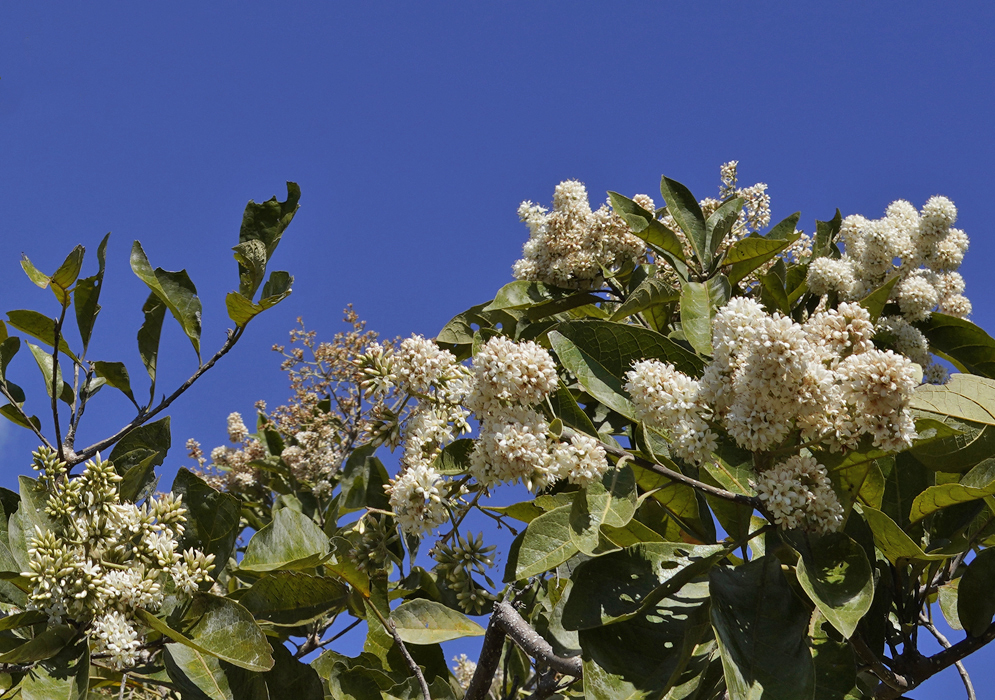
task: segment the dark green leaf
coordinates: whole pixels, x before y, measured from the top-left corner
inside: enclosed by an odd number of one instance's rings
[[[572,588],[563,610],[562,625],[569,630],[579,630],[597,627],[628,619],[653,606],[661,600],[677,593],[687,583],[706,572],[727,551],[719,545],[694,545],[667,542],[639,544],[582,562],[574,571]]]
[[[184,697],[188,696],[198,700],[205,698],[212,700],[237,700],[230,681],[221,665],[220,660],[211,655],[180,643],[166,644],[163,660],[169,677],[182,692]],[[251,700],[263,700],[260,698],[255,698],[250,695]]]
[[[899,275],[895,274],[874,290],[859,301],[860,306],[867,310],[871,318],[871,321],[876,323],[883,312],[886,304],[891,296],[893,288],[899,280]]]
[[[278,700],[282,698],[293,698],[293,700],[324,700],[325,695],[321,679],[313,668],[294,657],[286,647],[274,640],[271,645],[275,663],[272,669],[266,672],[263,677],[268,688],[270,700]]]
[[[826,618],[847,640],[851,637],[859,621],[870,609],[874,592],[871,566],[862,547],[842,532],[832,533],[820,537],[799,531],[782,533],[782,538],[800,554],[796,569],[798,580],[804,590]]]
[[[106,362],[98,361],[93,363],[96,375],[106,380],[107,384],[121,391],[137,406],[130,384],[130,379],[126,366],[121,362]]]
[[[243,241],[232,248],[236,260],[239,264],[240,274],[239,293],[251,302],[260,285],[262,285],[265,278],[267,259],[266,244],[260,240],[254,239]]]
[[[668,283],[661,278],[651,277],[645,280],[629,294],[624,303],[615,311],[610,320],[614,322],[619,321],[631,315],[649,310],[653,325],[659,330],[663,325],[655,312],[661,311],[661,307],[673,304],[679,300],[681,294]]]
[[[842,221],[842,217],[838,208],[832,220],[825,222],[816,220],[816,235],[813,242],[812,259],[827,256],[839,257],[838,250],[834,256],[835,247],[834,244],[839,234]]]
[[[462,614],[437,602],[425,599],[413,599],[405,602],[391,612],[390,616],[400,637],[405,643],[421,645],[438,643],[469,636],[479,636],[484,634],[483,628]]]
[[[364,508],[368,506],[386,510],[390,507],[383,487],[389,480],[385,467],[375,455],[376,445],[368,444],[356,449],[351,453],[342,470],[340,485],[344,499],[341,506],[346,509]]]
[[[185,270],[174,272],[157,268],[153,270],[140,243],[135,240],[131,255],[131,267],[135,273],[166,306],[177,321],[191,342],[200,360],[201,315],[202,305],[196,294],[196,289]]]
[[[728,280],[724,275],[718,275],[702,283],[690,282],[683,284],[681,292],[680,315],[683,331],[686,339],[701,354],[710,355],[712,351],[712,321],[718,311],[729,299],[732,290]]]
[[[147,455],[135,453],[136,450],[150,450],[158,456],[152,465],[157,466],[162,464],[171,445],[170,416],[163,418],[136,428],[129,432],[119,441],[115,445],[108,458],[115,465],[120,475],[139,462],[144,461]]]
[[[474,440],[464,438],[456,440],[445,447],[434,461],[433,466],[440,474],[452,476],[465,473],[470,467],[470,456],[476,444]]]
[[[195,593],[185,618],[191,625],[183,634],[173,629],[147,611],[136,609],[136,616],[151,627],[165,636],[194,650],[213,656],[250,671],[267,671],[274,665],[271,650],[264,634],[248,611],[233,600],[205,593]]]
[[[713,568],[709,575],[709,589],[711,596],[711,620],[721,652],[726,681],[731,700],[745,700],[753,698],[800,700],[813,697],[815,682],[814,664],[808,648],[807,630],[810,613],[796,597],[782,574],[779,560],[769,554],[734,568]]]
[[[950,418],[938,416],[943,422],[927,419],[919,419],[916,424],[920,439],[914,442],[910,452],[918,460],[932,470],[947,472],[962,472],[971,468],[995,453],[995,426],[961,422]]]
[[[506,574],[506,581],[526,579],[552,569],[566,561],[579,551],[571,539],[570,516],[571,506],[562,506],[540,516],[531,521],[525,531],[520,536],[520,543],[508,556],[508,568],[512,575],[510,579]]]
[[[239,568],[244,571],[263,572],[285,569],[295,570],[313,568],[328,554],[329,546],[328,539],[323,532],[310,518],[290,508],[281,508],[274,513],[273,521],[254,534],[248,544]]]
[[[74,295],[74,305],[77,324],[84,348],[84,354],[89,344],[95,320],[101,308],[98,302],[102,286],[105,268],[106,246],[110,235],[108,232],[100,243],[97,253],[99,269],[96,275],[81,279],[76,284]]]
[[[936,312],[933,312],[927,320],[914,324],[927,338],[933,351],[952,362],[960,371],[995,378],[995,339],[978,326],[968,321]]]
[[[755,270],[769,261],[796,241],[801,236],[796,231],[796,226],[800,217],[800,213],[796,212],[772,228],[765,237],[751,235],[735,244],[727,251],[727,261],[733,263],[732,267],[727,274],[731,284],[735,285]],[[733,254],[735,249],[735,258],[731,259],[728,256]]]
[[[609,195],[613,209],[623,218],[630,227],[633,233],[654,247],[666,252],[674,259],[678,261],[685,261],[683,246],[675,233],[655,219],[655,213],[646,210],[632,200],[617,193],[609,191]]]
[[[706,231],[706,247],[713,261],[724,239],[731,231],[738,218],[744,203],[743,198],[735,197],[722,203],[707,219],[705,223]]]
[[[346,586],[335,579],[294,571],[277,571],[259,580],[239,598],[239,603],[251,612],[257,620],[264,620],[276,625],[295,626],[314,620],[335,608],[344,608],[348,592]]]
[[[995,495],[995,474],[992,469],[995,464],[995,458],[989,458],[975,467],[961,482],[952,482],[930,486],[917,495],[912,504],[909,517],[910,521],[915,522],[939,510],[960,504],[980,500],[988,496]],[[968,476],[985,473],[986,478],[980,480],[968,481]]]
[[[25,677],[22,683],[20,697],[24,700],[85,700],[88,696],[90,663],[87,638],[82,636],[72,644],[67,645],[55,656],[38,664]]]
[[[658,698],[674,685],[692,657],[696,645],[708,632],[708,601],[706,584],[687,584],[680,592],[653,605],[630,619],[606,626],[580,630],[579,637],[585,660],[584,690],[587,697],[611,699],[651,697]]]
[[[212,488],[204,480],[182,467],[178,472],[172,486],[172,492],[182,496],[187,512],[186,530],[181,541],[181,547],[197,547],[206,553],[215,554],[216,568],[213,573],[216,577],[225,567],[234,549],[239,532],[240,506],[238,499],[230,494],[220,492]]]
[[[54,347],[56,321],[35,311],[29,310],[15,310],[7,313],[9,325],[39,340],[50,347]],[[70,349],[64,337],[60,336],[59,350],[73,360],[78,362],[78,358]]]
[[[622,527],[627,524],[635,512],[636,498],[635,479],[631,468],[625,466],[608,471],[600,482],[593,482],[577,493],[572,503],[570,517],[571,536],[578,549],[586,554],[594,554],[601,541],[600,526]]]
[[[549,397],[554,416],[560,420],[565,425],[592,436],[598,437],[598,432],[590,418],[580,407],[569,390],[561,383],[554,394]]]
[[[138,348],[144,365],[151,380],[150,395],[150,402],[154,400],[155,392],[157,360],[162,326],[165,317],[166,305],[152,292],[143,306],[144,321],[137,334]]]
[[[576,290],[557,288],[540,282],[520,280],[505,285],[498,292],[495,298],[483,311],[488,312],[509,309],[525,308],[567,298],[576,295]]]
[[[24,664],[53,658],[77,636],[78,632],[74,629],[66,625],[58,625],[50,627],[31,639],[17,647],[0,655],[0,663],[7,664]]]
[[[985,549],[978,553],[968,566],[958,585],[958,598],[957,609],[959,621],[969,636],[976,637],[981,636],[990,626],[995,615],[995,588],[991,585],[995,578],[995,549]]]
[[[265,246],[267,259],[271,258],[283,235],[298,209],[301,192],[297,183],[287,181],[287,200],[280,203],[275,196],[261,204],[250,200],[245,208],[239,235],[240,243],[252,240],[260,240]]]
[[[704,215],[695,197],[683,184],[663,176],[661,180],[661,193],[666,203],[668,212],[686,235],[694,250],[702,269],[709,269],[711,262],[711,255],[709,249]]]
[[[62,370],[62,366],[55,367],[53,356],[41,348],[28,342],[27,345],[33,356],[42,374],[47,394],[51,397],[53,394],[53,368],[55,371],[55,387],[54,385],[55,396],[61,399],[63,398],[64,392],[66,386],[63,381]]]

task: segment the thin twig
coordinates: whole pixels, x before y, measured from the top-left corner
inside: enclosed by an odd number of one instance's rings
[[[315,650],[322,648],[335,641],[350,631],[363,622],[362,618],[357,618],[356,620],[343,629],[326,640],[309,645],[310,639],[304,643],[295,655],[297,659]]]
[[[631,461],[639,466],[649,469],[672,480],[692,487],[704,493],[726,500],[750,506],[764,513],[762,505],[758,498],[731,492],[705,483],[663,466],[637,456],[617,446],[602,442],[602,446],[606,453],[617,458]],[[571,428],[564,426],[562,436],[567,439],[581,434]]]
[[[15,401],[9,390],[5,381],[0,378],[0,391],[8,401],[24,422],[32,430],[46,448],[55,449],[49,442],[40,429],[32,422],[19,403]]]
[[[372,603],[368,605],[368,609],[373,611],[375,615],[394,640],[406,662],[418,681],[424,700],[431,700],[431,697],[427,682],[421,669],[411,656],[392,621],[384,618],[380,611]]]
[[[503,648],[506,635],[498,621],[492,616],[488,624],[476,668],[465,693],[464,700],[484,700],[496,674]]]
[[[954,664],[966,689],[968,700],[977,700],[971,679],[962,661],[958,660]],[[920,615],[920,624],[928,630],[945,649],[949,649],[952,645],[947,639],[926,616]]]
[[[895,673],[884,664],[870,648],[859,634],[854,634],[849,641],[855,652],[870,668],[876,677],[880,679],[889,691],[896,691],[897,695],[879,692],[875,696],[883,698],[900,696],[905,691],[916,685],[906,678]]]
[[[66,462],[71,467],[92,457],[100,451],[116,443],[133,430],[147,422],[165,409],[176,399],[187,390],[222,357],[230,351],[244,333],[244,326],[229,332],[227,340],[217,352],[205,363],[200,366],[196,372],[169,396],[165,398],[152,410],[141,413],[126,426],[113,435],[86,448]]]
[[[61,331],[68,305],[63,302],[60,316],[54,327],[54,338],[52,358],[51,401],[56,442],[58,454],[58,458],[63,461],[65,460],[65,450],[62,442],[58,406],[59,393],[57,390],[57,380],[59,373],[58,357],[59,353],[59,345],[61,338]]]

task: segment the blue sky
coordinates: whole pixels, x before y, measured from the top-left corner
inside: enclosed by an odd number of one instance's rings
[[[686,183],[699,197],[716,195],[719,163],[738,158],[742,184],[769,183],[774,221],[800,209],[806,231],[836,210],[878,218],[891,201],[904,197],[920,207],[933,193],[952,197],[972,243],[963,269],[977,324],[995,329],[995,314],[988,306],[995,284],[985,265],[995,252],[987,221],[995,147],[992,37],[995,9],[991,3],[702,3],[630,2],[245,3],[6,3],[0,6],[0,192],[7,204],[0,220],[0,298],[3,307],[53,311],[55,301],[24,278],[17,262],[22,251],[50,272],[78,242],[93,254],[103,234],[111,230],[104,304],[90,356],[127,362],[138,384],[143,376],[134,341],[145,291],[126,263],[132,240],[140,238],[154,266],[189,270],[204,302],[204,349],[209,353],[223,342],[227,322],[222,297],[237,284],[231,253],[245,201],[284,195],[286,179],[301,183],[302,207],[272,263],[295,274],[294,295],[250,326],[243,343],[180,402],[173,414],[174,444],[194,436],[206,445],[221,444],[228,411],[250,412],[256,398],[279,404],[289,395],[270,345],[283,341],[298,316],[325,338],[340,329],[340,309],[349,302],[383,335],[433,334],[455,313],[486,299],[507,280],[527,231],[514,214],[520,200],[550,201],[555,184],[570,177],[585,181],[596,203],[607,189],[655,194],[661,173]],[[28,467],[31,436],[5,425],[0,429],[1,483],[10,483]],[[179,382],[196,368],[195,356],[173,326],[166,335],[162,388]],[[126,399],[103,392],[81,440],[100,438],[128,419]],[[962,691],[952,670],[912,696],[938,699]],[[967,661],[979,685],[992,678],[990,650]],[[19,358],[29,390],[42,390],[26,358]],[[178,446],[163,479],[184,462]]]

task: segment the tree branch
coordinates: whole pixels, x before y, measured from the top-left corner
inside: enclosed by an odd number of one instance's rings
[[[601,444],[606,453],[620,459],[628,460],[639,466],[649,469],[672,480],[692,487],[704,493],[726,500],[750,506],[764,513],[760,499],[753,497],[735,493],[710,485],[687,476],[681,473],[637,456],[619,447],[602,442]],[[573,436],[581,434],[571,428],[563,426],[562,436],[568,439]]]
[[[963,640],[926,659],[928,666],[928,674],[917,681],[921,682],[950,666],[956,664],[966,657],[989,643],[995,639],[995,622],[979,636],[975,637],[969,636]]]
[[[10,392],[5,381],[0,377],[0,391],[8,401],[24,422],[35,434],[44,446],[54,450],[52,446],[38,427],[32,422],[19,403],[16,402]]]
[[[164,410],[176,399],[187,390],[220,359],[231,350],[243,334],[244,326],[230,331],[227,339],[220,349],[187,380],[169,396],[163,399],[153,410],[141,413],[126,426],[113,435],[90,446],[79,452],[72,455],[70,459],[65,460],[70,468],[96,455],[99,451],[111,446],[119,441],[134,429],[144,424]]]
[[[465,693],[464,700],[484,700],[496,674],[506,636],[504,631],[494,616],[492,615],[486,630],[481,650],[475,671]]]
[[[920,615],[920,624],[928,630],[945,649],[949,649],[952,645],[947,639],[926,616]],[[959,659],[954,664],[958,671],[967,692],[968,700],[977,700],[972,682],[966,668]]]
[[[511,604],[502,601],[495,603],[492,618],[504,631],[525,653],[543,663],[559,673],[576,677],[582,677],[582,663],[580,657],[572,657],[566,658],[556,656],[549,642],[542,638],[514,608]]]
[[[870,648],[859,634],[854,634],[849,641],[854,650],[861,659],[882,682],[874,696],[883,700],[893,700],[899,697],[907,690],[913,688],[916,684],[905,677],[895,673],[885,665]]]

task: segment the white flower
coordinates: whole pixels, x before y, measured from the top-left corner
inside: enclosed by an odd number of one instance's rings
[[[455,358],[449,351],[438,347],[435,342],[419,335],[415,335],[402,341],[395,357],[394,368],[397,384],[410,393],[426,394],[433,388],[444,384],[450,377],[459,372]]]
[[[551,470],[557,479],[566,478],[570,483],[585,486],[594,481],[600,480],[609,467],[605,450],[599,441],[592,436],[575,433],[568,442],[557,443],[553,446],[552,455],[553,466]]]
[[[431,530],[446,521],[448,512],[443,501],[440,489],[444,482],[441,476],[430,466],[423,464],[416,464],[407,468],[387,485],[385,489],[389,495],[390,504],[401,528],[410,534],[418,535]]]
[[[478,352],[473,361],[473,388],[466,404],[480,417],[491,411],[500,411],[501,405],[530,405],[541,401],[556,389],[558,380],[555,364],[546,350],[532,341],[515,342],[502,336],[494,336]]]
[[[819,533],[836,532],[842,524],[843,509],[832,487],[826,469],[810,456],[796,455],[773,468],[758,475],[755,485],[760,499],[776,524],[787,529],[803,529]]]
[[[137,630],[122,613],[112,610],[94,620],[90,636],[94,643],[93,654],[107,654],[111,666],[117,670],[123,670],[134,665],[138,659],[138,654],[141,644]]]
[[[541,415],[528,408],[514,407],[491,414],[482,424],[481,431],[471,458],[470,473],[484,486],[521,481],[528,486],[544,485],[551,480],[552,460],[547,437],[548,425]]]
[[[227,429],[229,440],[233,443],[241,443],[248,437],[248,431],[239,412],[232,412],[227,419]]]
[[[936,290],[924,273],[920,274],[917,270],[897,284],[895,288],[895,295],[903,315],[908,321],[917,321],[926,319],[939,300]]]
[[[844,298],[850,298],[857,286],[852,265],[847,259],[835,259],[828,257],[820,257],[813,261],[809,266],[806,279],[809,289],[812,293],[820,296],[833,292],[839,294]]]

